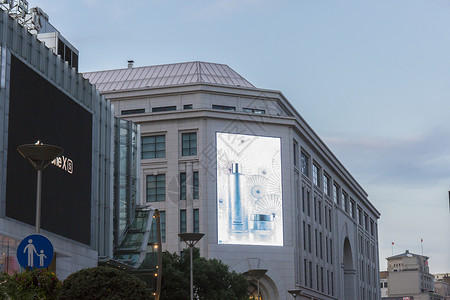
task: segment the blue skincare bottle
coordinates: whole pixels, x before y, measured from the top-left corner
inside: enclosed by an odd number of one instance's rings
[[[245,194],[242,193],[244,183],[244,177],[240,171],[240,167],[238,163],[233,163],[231,171],[228,178],[229,198],[229,231],[235,233],[248,232],[248,217],[246,211]]]

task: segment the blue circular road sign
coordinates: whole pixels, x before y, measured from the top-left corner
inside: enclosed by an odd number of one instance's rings
[[[54,252],[53,246],[49,240],[45,236],[38,234],[34,234],[28,236],[22,240],[17,249],[17,259],[20,265],[24,268],[45,268],[49,266],[53,258]]]

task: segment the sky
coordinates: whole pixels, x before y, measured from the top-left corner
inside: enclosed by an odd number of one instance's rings
[[[80,72],[125,68],[130,58],[139,66],[191,61],[202,61],[227,64],[257,87],[281,91],[368,193],[369,199],[380,212],[379,233],[380,270],[386,270],[385,258],[406,251],[421,254],[421,237],[423,241],[423,254],[430,257],[429,264],[432,273],[450,272],[450,210],[449,205],[450,175],[450,20],[450,0],[291,0],[190,0],[138,0],[132,1],[96,0],[63,1],[59,0],[29,0],[29,7],[40,6],[49,16],[49,20],[80,52]]]

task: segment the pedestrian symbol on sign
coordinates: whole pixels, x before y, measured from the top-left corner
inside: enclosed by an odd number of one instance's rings
[[[51,262],[53,258],[53,247],[51,243],[45,236],[41,235],[34,234],[29,236],[22,240],[17,249],[17,258],[20,265],[24,268],[46,268]]]

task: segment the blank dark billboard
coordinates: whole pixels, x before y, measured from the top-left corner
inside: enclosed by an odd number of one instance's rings
[[[6,216],[35,226],[36,195],[37,173],[30,163],[19,154],[17,147],[23,144],[31,144],[39,140],[43,143],[55,145],[63,148],[64,152],[60,158],[44,170],[42,174],[41,228],[86,244],[90,244],[91,202],[91,171],[92,149],[92,114],[34,71],[12,55],[11,60],[11,75],[9,117],[8,150],[6,202]]]

